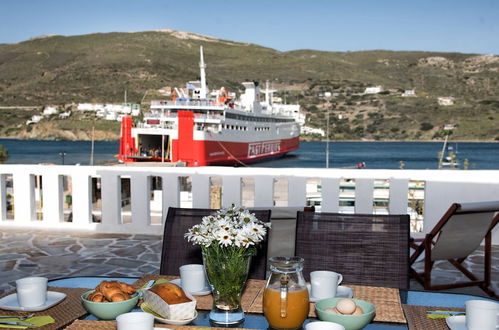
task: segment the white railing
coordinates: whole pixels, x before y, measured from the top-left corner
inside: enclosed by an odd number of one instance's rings
[[[55,230],[89,230],[97,232],[118,233],[162,234],[162,225],[169,206],[210,207],[213,195],[212,182],[220,183],[222,207],[233,203],[246,206],[263,207],[277,205],[299,206],[306,205],[311,180],[320,183],[321,212],[342,212],[340,205],[345,179],[354,184],[354,213],[373,213],[376,197],[376,186],[379,180],[386,180],[384,192],[388,202],[387,211],[392,214],[407,214],[409,188],[413,182],[423,183],[424,219],[422,229],[416,236],[422,236],[432,228],[452,202],[488,201],[499,199],[499,171],[413,170],[377,170],[337,169],[200,167],[196,168],[170,167],[96,166],[4,165],[0,165],[0,228],[39,228]],[[68,211],[64,206],[68,177],[71,182],[71,222],[65,221]],[[96,181],[91,178],[100,178],[99,184],[102,206],[96,211],[93,195]],[[151,190],[151,177],[161,177],[162,184],[160,192]],[[123,197],[122,188],[123,177],[129,179],[129,195]],[[181,178],[190,177],[190,192],[184,190]],[[499,244],[499,231],[496,227],[494,234],[494,244]],[[248,186],[252,191],[249,203],[247,191]],[[97,214],[101,222],[94,222]],[[154,221],[154,217],[163,220]],[[278,190],[276,182],[280,183]]]

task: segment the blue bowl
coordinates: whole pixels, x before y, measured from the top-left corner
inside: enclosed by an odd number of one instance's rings
[[[375,315],[375,306],[371,303],[367,301],[356,299],[352,299],[364,312],[364,314],[356,315],[346,315],[336,314],[331,312],[325,311],[325,309],[332,308],[336,307],[337,302],[343,298],[328,298],[326,299],[322,299],[315,303],[316,314],[320,320],[338,323],[344,326],[346,330],[356,330],[361,329],[371,322]]]
[[[137,293],[133,294],[131,299],[119,302],[93,302],[86,299],[88,295],[94,292],[96,290],[91,290],[86,292],[81,296],[83,305],[88,312],[100,319],[105,320],[114,320],[118,316],[122,314],[126,313],[132,310],[137,304],[139,297]]]

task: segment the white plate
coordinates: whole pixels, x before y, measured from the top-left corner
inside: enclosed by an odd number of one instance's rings
[[[445,320],[448,327],[452,330],[467,330],[466,321],[466,316],[464,315],[459,315],[455,316],[451,316],[446,318]]]
[[[195,292],[188,292],[191,294],[195,296],[201,296],[211,294],[211,290],[209,286],[206,286],[203,290]],[[181,280],[179,279],[174,279],[169,282],[177,285],[181,287]]]
[[[47,299],[44,305],[33,307],[21,307],[18,302],[16,293],[6,296],[0,299],[0,309],[7,310],[16,311],[20,311],[35,312],[42,311],[51,307],[57,304],[67,297],[65,293],[51,291],[47,291]]]
[[[142,303],[140,307],[142,311],[150,314],[153,315],[156,320],[160,322],[172,325],[184,325],[189,323],[194,320],[197,316],[198,315],[197,311],[194,312],[194,316],[192,318],[180,320],[172,320],[164,318],[157,314],[148,307],[147,303]]]
[[[353,296],[353,290],[348,287],[339,285],[337,288],[336,298],[352,298]],[[311,294],[310,286],[307,282],[307,288],[309,291],[309,301],[314,303],[325,298],[321,298],[313,297]]]

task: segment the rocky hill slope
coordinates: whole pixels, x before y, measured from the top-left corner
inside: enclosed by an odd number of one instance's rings
[[[32,126],[25,126],[25,121],[47,104],[69,109],[80,102],[98,102],[103,103],[122,102],[125,89],[128,102],[142,103],[142,109],[147,109],[150,100],[160,98],[156,91],[163,86],[185,86],[185,82],[198,78],[199,45],[204,47],[208,81],[212,88],[227,87],[232,91],[242,91],[241,82],[247,80],[270,81],[273,87],[282,90],[278,95],[289,103],[299,102],[307,115],[307,125],[324,129],[326,112],[329,108],[331,128],[330,138],[337,140],[429,140],[442,138],[444,124],[454,124],[458,128],[453,131],[454,139],[488,141],[499,140],[499,56],[474,54],[418,52],[369,51],[355,52],[328,52],[309,50],[282,52],[252,44],[222,40],[184,32],[167,30],[135,33],[109,33],[67,37],[57,36],[38,38],[15,44],[0,44],[0,113],[4,119],[0,123],[0,137],[69,139],[86,139],[95,125],[101,138],[115,138],[119,132],[118,124],[96,122],[95,118],[51,119]],[[437,104],[438,97],[453,97],[455,104],[446,106]],[[382,85],[382,92],[377,94],[364,94],[365,88]],[[7,107],[35,106],[39,110],[1,109]],[[416,97],[402,97],[403,91],[415,89]],[[333,94],[329,100],[324,97],[327,91]]]

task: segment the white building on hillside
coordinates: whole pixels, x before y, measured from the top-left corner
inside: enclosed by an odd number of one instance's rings
[[[56,107],[52,106],[48,106],[42,111],[43,116],[47,116],[51,115],[56,114],[58,113],[58,109]]]
[[[383,91],[381,84],[377,86],[373,87],[367,87],[364,92],[364,94],[377,94]]]
[[[402,93],[402,97],[416,97],[415,89],[410,89],[412,90],[405,90],[403,94]]]
[[[438,104],[444,106],[446,106],[453,105],[455,100],[453,97],[439,97],[438,100]]]
[[[138,116],[140,113],[140,104],[129,103],[117,104],[98,104],[86,103],[82,103],[77,105],[77,110],[82,111],[92,111],[96,112],[96,116],[108,120],[116,120],[121,121],[122,116],[125,115]]]
[[[325,135],[325,134],[324,130],[316,128],[314,128],[306,126],[301,126],[301,133],[304,134],[316,134],[320,135],[324,137]]]

